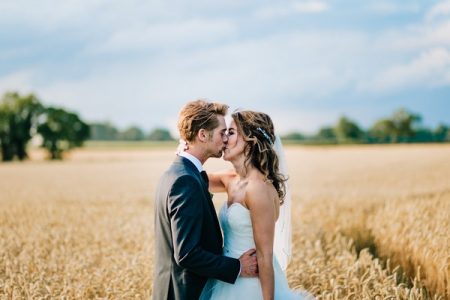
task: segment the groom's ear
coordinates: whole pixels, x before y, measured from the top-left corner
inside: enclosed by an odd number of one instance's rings
[[[209,134],[207,130],[203,128],[198,131],[197,136],[200,142],[207,142]]]

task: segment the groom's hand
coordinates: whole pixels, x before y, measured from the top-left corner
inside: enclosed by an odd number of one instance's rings
[[[240,276],[245,277],[257,277],[258,275],[258,267],[256,255],[256,249],[250,249],[240,256],[239,261],[240,259],[241,271]]]

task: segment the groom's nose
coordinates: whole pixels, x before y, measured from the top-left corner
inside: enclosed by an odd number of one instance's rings
[[[228,140],[228,135],[226,134],[224,134],[222,138],[223,143],[226,144],[227,144]]]

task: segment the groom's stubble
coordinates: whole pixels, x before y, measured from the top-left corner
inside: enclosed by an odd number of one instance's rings
[[[215,158],[221,158],[223,154],[224,149],[228,140],[226,133],[227,127],[226,128],[225,118],[222,116],[217,116],[219,125],[214,129],[209,134],[207,142],[208,158],[214,157]]]

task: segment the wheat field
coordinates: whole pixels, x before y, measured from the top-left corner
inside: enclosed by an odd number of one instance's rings
[[[290,184],[293,196],[293,256],[287,272],[291,288],[310,290],[318,299],[450,299],[450,145],[388,145],[380,146],[301,147],[297,146],[285,147],[290,173]],[[32,161],[0,164],[0,299],[148,299],[151,295],[153,269],[153,220],[152,201],[159,176],[174,158],[173,150],[148,148],[120,150],[90,149],[74,151],[65,162],[45,162],[40,152],[32,152]],[[220,159],[207,161],[206,169],[212,171],[231,167]],[[214,200],[218,208],[224,200],[225,195],[215,195]]]

